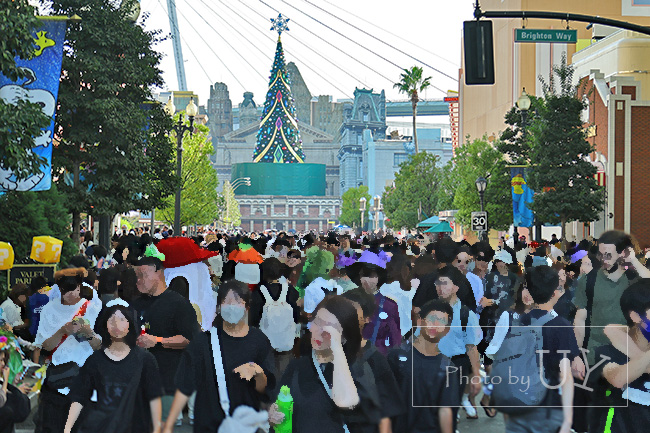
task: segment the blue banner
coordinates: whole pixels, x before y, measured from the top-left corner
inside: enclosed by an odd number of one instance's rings
[[[60,79],[63,49],[67,21],[58,17],[46,18],[41,18],[41,27],[34,31],[34,37],[36,48],[34,57],[30,60],[16,59],[16,65],[31,72],[32,77],[15,82],[0,74],[0,97],[6,103],[12,104],[21,99],[40,104],[44,113],[51,117],[50,125],[44,129],[41,135],[35,138],[35,146],[32,151],[46,159],[46,164],[41,166],[41,172],[19,182],[11,171],[0,169],[0,192],[9,190],[22,191],[42,191],[50,189],[52,177],[51,170],[52,148],[52,140],[54,132],[54,119]]]
[[[534,192],[529,188],[525,179],[525,167],[511,167],[511,185],[513,204],[513,224],[517,227],[532,227],[534,224],[534,215],[531,209],[528,208],[527,204],[532,203]]]

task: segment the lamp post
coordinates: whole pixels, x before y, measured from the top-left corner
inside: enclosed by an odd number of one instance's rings
[[[475,183],[479,194],[480,202],[481,212],[484,212],[484,195],[487,185],[487,180],[483,177],[478,177]],[[481,232],[479,235],[479,240],[485,240],[485,235],[487,232],[487,226],[486,230]]]
[[[374,230],[378,229],[379,218],[379,214],[383,209],[381,202],[381,196],[377,195],[373,197],[373,205],[372,210],[374,214]]]
[[[530,109],[531,103],[530,97],[529,97],[524,87],[521,94],[516,103],[517,108],[520,110],[522,121],[522,140],[526,140],[526,123],[528,115],[528,110]],[[518,228],[515,224],[514,229],[515,246],[518,241],[519,236],[518,232]],[[536,237],[538,241],[541,237],[541,227],[538,223],[537,228],[537,233]]]
[[[233,192],[234,193],[236,189],[240,186],[244,185],[247,186],[251,186],[251,178],[249,177],[242,177],[244,178],[239,178],[232,182],[231,185]]]
[[[193,133],[193,124],[195,116],[198,114],[198,108],[194,102],[193,96],[186,107],[185,112],[189,119],[189,126],[184,125],[184,116],[179,115],[178,122],[171,128],[176,132],[177,144],[177,166],[176,173],[179,179],[179,183],[176,191],[175,202],[174,232],[177,237],[181,235],[180,215],[181,207],[181,194],[182,186],[180,180],[182,176],[182,142],[184,133],[189,131],[191,137]],[[170,116],[174,115],[176,109],[170,95],[169,99],[164,108],[166,113]]]
[[[361,213],[361,229],[363,232],[364,220],[364,216],[366,209],[366,204],[367,200],[365,197],[361,197],[359,200],[359,209]]]

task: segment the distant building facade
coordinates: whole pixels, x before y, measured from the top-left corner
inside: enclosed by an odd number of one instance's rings
[[[222,137],[233,130],[233,121],[232,102],[229,96],[228,86],[224,83],[218,82],[210,86],[210,98],[208,99],[206,109],[208,117],[208,125],[212,137]]]

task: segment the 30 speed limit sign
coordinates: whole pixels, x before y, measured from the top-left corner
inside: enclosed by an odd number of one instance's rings
[[[486,231],[488,226],[488,217],[487,212],[483,211],[478,212],[471,212],[471,226],[473,231]]]

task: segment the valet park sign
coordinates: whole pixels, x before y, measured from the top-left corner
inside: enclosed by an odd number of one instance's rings
[[[577,43],[577,30],[568,29],[564,30],[560,29],[556,30],[552,29],[527,29],[524,28],[520,29],[515,29],[515,42],[520,43]]]

